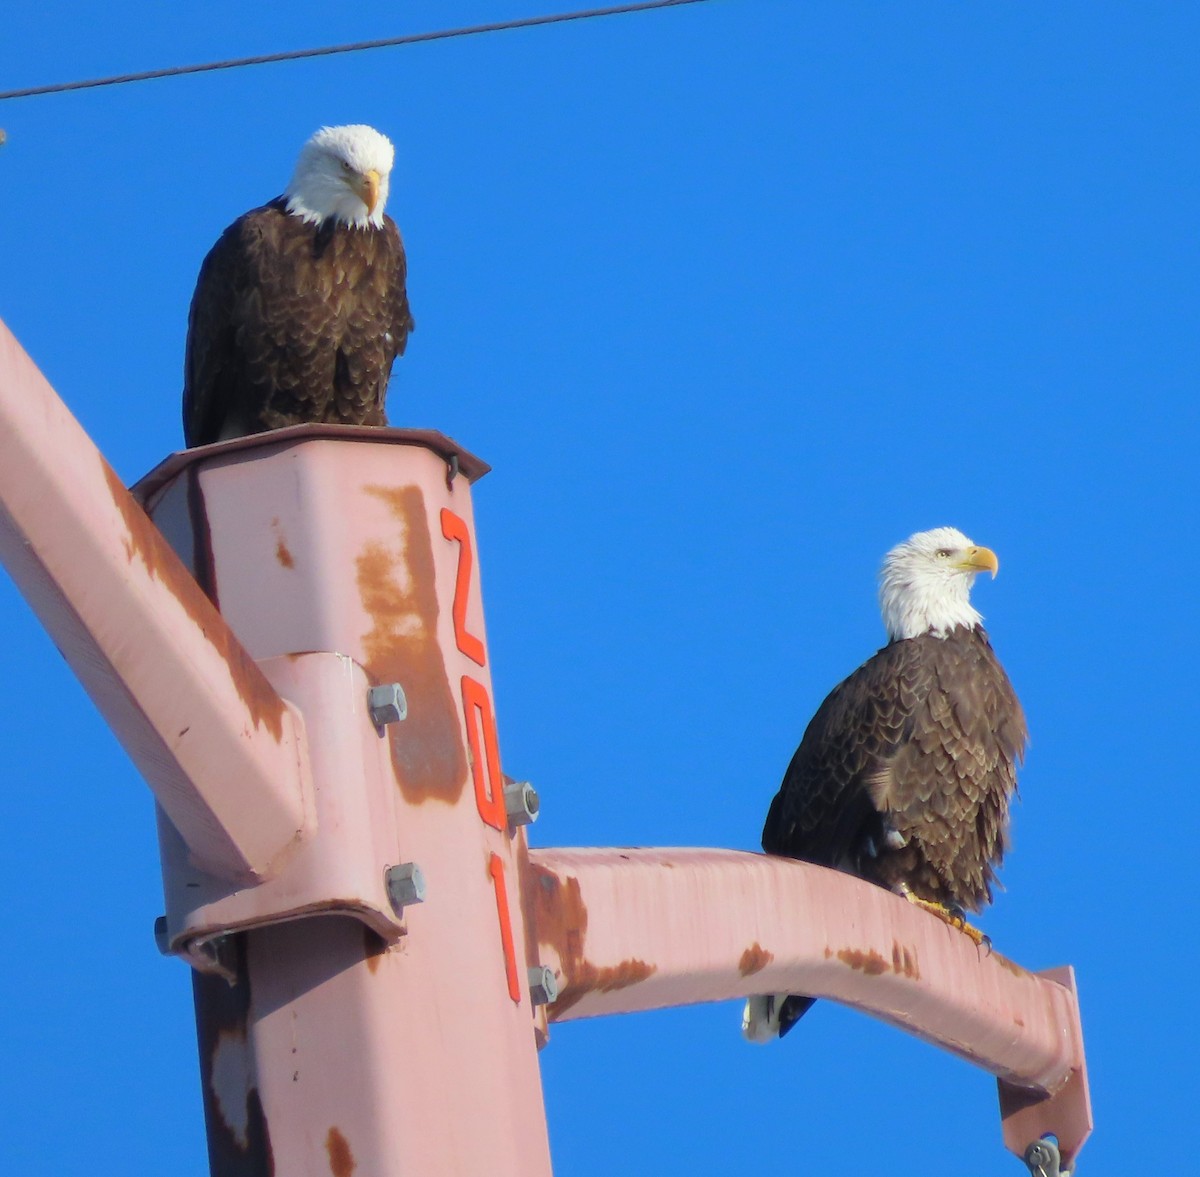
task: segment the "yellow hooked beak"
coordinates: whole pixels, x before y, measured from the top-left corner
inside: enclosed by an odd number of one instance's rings
[[[990,571],[994,579],[998,571],[999,563],[996,555],[990,548],[974,546],[967,549],[964,557],[958,566],[963,570],[976,572],[985,571]]]
[[[367,208],[368,214],[372,214],[378,202],[381,179],[379,172],[373,169],[355,178],[354,189]]]

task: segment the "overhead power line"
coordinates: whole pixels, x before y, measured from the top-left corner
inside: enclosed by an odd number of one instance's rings
[[[0,101],[71,91],[126,84],[170,77],[347,53],[588,19],[707,2],[707,0],[647,0],[640,2],[555,14],[549,14],[457,28],[432,31],[326,47],[289,51],[84,80],[5,91],[0,91]]]

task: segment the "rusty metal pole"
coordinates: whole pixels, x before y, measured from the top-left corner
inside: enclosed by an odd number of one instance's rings
[[[276,878],[241,892],[196,869],[172,824],[161,821],[169,946],[203,970],[195,986],[211,1162],[213,1174],[368,1174],[549,1177],[550,1166],[516,875],[517,835],[506,814],[475,548],[470,485],[487,467],[438,434],[302,427],[177,456],[143,481],[137,491],[279,694],[305,716],[316,804],[316,833]],[[396,683],[388,710],[372,713],[369,690]]]
[[[999,1077],[1006,1145],[1025,1156],[1049,1133],[1071,1165],[1092,1126],[1078,1008],[1070,969],[1036,977],[877,888],[809,865],[720,850],[527,850],[521,824],[532,816],[537,797],[501,774],[469,485],[488,468],[439,433],[303,426],[175,455],[136,487],[155,529],[18,345],[0,328],[0,555],[137,764],[158,800],[166,907],[159,942],[193,966],[211,1170],[222,1177],[388,1174],[398,1177],[550,1177],[550,1165],[535,1045],[546,1041],[548,1005],[555,1020],[784,990],[842,1000],[963,1056]]]

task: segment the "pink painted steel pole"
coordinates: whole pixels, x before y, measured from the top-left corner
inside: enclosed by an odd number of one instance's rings
[[[79,425],[5,326],[0,322],[0,558],[183,837],[193,857],[219,876],[244,883],[270,875],[307,832],[311,821],[303,728],[297,713],[284,704]]]
[[[517,877],[521,840],[508,819],[481,599],[470,482],[487,468],[438,434],[306,426],[198,450],[172,459],[138,486],[154,519],[192,563],[227,620],[280,693],[301,709],[308,726],[318,829],[278,878],[245,892],[229,892],[193,866],[163,827],[168,940],[203,966],[195,945],[209,943],[213,959],[236,984],[201,975],[195,984],[211,1168],[223,1175],[363,1173],[419,1177],[549,1177],[550,1165]],[[368,709],[369,690],[401,688],[408,716],[379,716]],[[386,884],[423,879],[423,902],[413,887],[399,911]]]

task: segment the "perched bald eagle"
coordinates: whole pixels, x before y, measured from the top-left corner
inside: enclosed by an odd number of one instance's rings
[[[189,313],[182,417],[188,447],[304,422],[386,425],[384,403],[393,360],[404,352],[413,323],[406,292],[406,258],[399,230],[384,213],[394,155],[391,141],[368,125],[321,128],[304,146],[284,195],[241,216],[223,233],[202,264]]]
[[[973,581],[979,571],[998,572],[997,556],[951,527],[915,534],[887,554],[880,576],[880,600],[889,643],[831,692],[809,724],[769,810],[762,838],[764,851],[843,870],[901,894],[981,938],[961,921],[963,911],[977,911],[991,899],[993,881],[1007,844],[1008,810],[1027,740],[1026,722],[1016,695],[968,598]],[[782,995],[750,998],[742,1029],[752,1041],[765,1041],[785,1033],[813,1003],[810,997]]]

